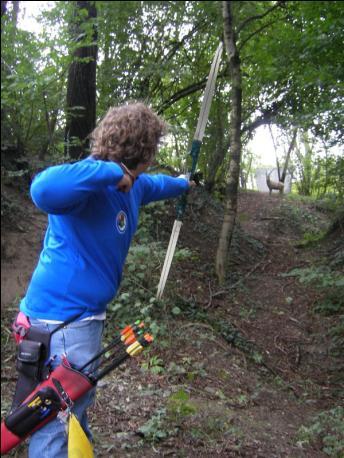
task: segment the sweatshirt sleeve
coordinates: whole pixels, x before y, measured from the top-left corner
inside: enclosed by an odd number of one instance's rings
[[[142,180],[143,194],[141,203],[145,205],[151,202],[176,197],[186,192],[189,188],[189,183],[187,179],[179,177],[173,177],[166,175],[160,174],[154,175],[150,175],[142,174],[139,178],[139,180]]]
[[[36,206],[45,212],[51,214],[61,214],[70,213],[76,210],[85,203],[90,194],[96,192],[109,185],[115,185],[120,181],[123,176],[123,172],[118,164],[111,162],[90,159],[71,164],[66,164],[50,167],[36,176],[31,186],[31,197]]]

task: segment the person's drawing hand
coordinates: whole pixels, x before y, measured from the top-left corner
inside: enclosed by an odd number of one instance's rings
[[[129,192],[133,185],[133,179],[128,174],[124,174],[121,180],[118,182],[117,187],[118,190],[125,193]]]

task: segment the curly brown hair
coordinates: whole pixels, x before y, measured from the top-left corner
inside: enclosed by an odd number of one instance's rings
[[[135,169],[139,163],[147,163],[153,160],[156,154],[161,137],[166,134],[167,126],[165,122],[161,119],[148,107],[142,103],[131,103],[123,106],[110,108],[105,116],[91,134],[91,155],[96,158],[107,161],[122,162],[130,169]]]

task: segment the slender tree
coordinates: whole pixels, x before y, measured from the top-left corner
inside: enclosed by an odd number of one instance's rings
[[[295,148],[297,136],[297,128],[294,128],[293,131],[292,135],[292,139],[291,141],[286,155],[282,173],[279,177],[281,182],[284,183],[285,181],[288,170],[289,163],[291,154],[294,148]]]
[[[284,5],[284,1],[279,1],[266,8],[259,4],[260,12],[255,12],[239,20],[241,9],[246,2],[223,1],[222,4],[225,46],[229,63],[231,91],[230,102],[231,106],[230,121],[230,157],[228,175],[226,187],[226,198],[224,214],[216,256],[216,271],[220,285],[224,282],[228,253],[235,225],[237,209],[242,143],[243,135],[248,132],[252,132],[257,126],[268,122],[279,112],[283,98],[279,101],[272,103],[270,107],[263,109],[261,115],[249,124],[243,120],[243,100],[242,96],[244,83],[242,77],[241,53],[244,46],[270,27],[275,24],[277,19],[273,17],[267,22],[266,18],[279,8]],[[252,32],[247,32],[247,26],[265,20]],[[248,110],[245,106],[247,113],[255,111],[255,109]],[[253,3],[249,5],[249,13]],[[245,100],[246,105],[249,100]]]
[[[231,1],[223,1],[224,39],[227,56],[229,61],[230,75],[232,87],[231,93],[230,134],[230,147],[231,157],[229,165],[229,178],[227,184],[227,197],[222,227],[221,229],[216,258],[216,270],[219,281],[219,283],[223,283],[225,276],[225,265],[230,244],[234,228],[237,210],[238,190],[240,168],[241,150],[241,141],[242,87],[242,80],[240,64],[240,58],[236,43],[236,36],[234,26],[233,10]]]

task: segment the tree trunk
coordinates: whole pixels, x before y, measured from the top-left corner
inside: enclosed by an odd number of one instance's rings
[[[240,174],[240,184],[242,189],[246,190],[249,179],[251,172],[253,157],[254,156],[250,155],[246,166],[246,164],[243,164],[241,165]]]
[[[207,166],[207,174],[205,182],[205,186],[206,190],[210,193],[212,192],[216,183],[216,179],[218,172],[220,168],[223,163],[226,153],[229,147],[229,141],[224,138],[225,134],[224,123],[224,119],[226,119],[226,114],[223,109],[223,104],[222,100],[217,100],[216,111],[217,115],[215,133],[215,144],[213,152],[210,155],[209,162]]]
[[[39,157],[40,160],[44,160],[46,155],[48,152],[50,147],[53,143],[54,135],[57,122],[57,118],[59,110],[55,108],[50,114],[46,103],[46,95],[44,92],[43,97],[43,101],[45,112],[45,116],[48,134],[48,137],[44,143],[40,150]]]
[[[224,40],[230,67],[230,73],[232,86],[231,97],[230,132],[230,145],[231,157],[229,167],[229,177],[226,190],[227,192],[223,224],[222,225],[216,257],[216,271],[220,285],[224,282],[225,276],[227,257],[234,229],[237,211],[238,191],[240,169],[241,149],[242,83],[241,70],[239,53],[236,44],[236,39],[233,21],[232,1],[223,1],[224,35]]]
[[[268,125],[272,141],[274,148],[276,163],[276,168],[279,182],[281,181],[280,166],[277,153],[277,147],[273,133],[271,128],[271,124],[269,122],[269,125]],[[272,169],[269,174],[270,175],[272,171]]]
[[[307,196],[311,196],[312,186],[312,158],[313,152],[309,140],[307,133],[301,133],[301,142],[304,147],[304,153],[303,155],[299,148],[296,148],[296,152],[299,163],[299,172],[300,176],[299,180],[297,184],[298,192],[302,195]]]
[[[97,36],[96,26],[94,24],[94,19],[98,16],[94,2],[84,1],[76,1],[76,16],[73,33],[77,41],[84,38],[87,22],[93,22],[92,29],[92,36],[88,38],[88,42],[92,41],[92,43],[76,48],[73,54],[73,61],[70,66],[68,75],[66,119],[65,138],[65,153],[69,155],[72,159],[78,159],[88,155],[89,141],[87,137],[95,127],[96,121],[96,69],[98,49],[96,44]],[[80,10],[87,10],[87,18],[81,19]]]
[[[323,142],[324,149],[325,153],[325,180],[323,192],[323,193],[321,194],[326,195],[327,191],[328,183],[328,148],[325,142]]]
[[[297,128],[294,128],[293,130],[293,134],[291,142],[286,156],[284,166],[281,177],[280,176],[280,180],[283,184],[285,182],[286,174],[287,174],[290,157],[291,153],[295,147],[297,135]]]
[[[1,0],[1,16],[3,16],[7,11],[7,1],[5,1]]]

